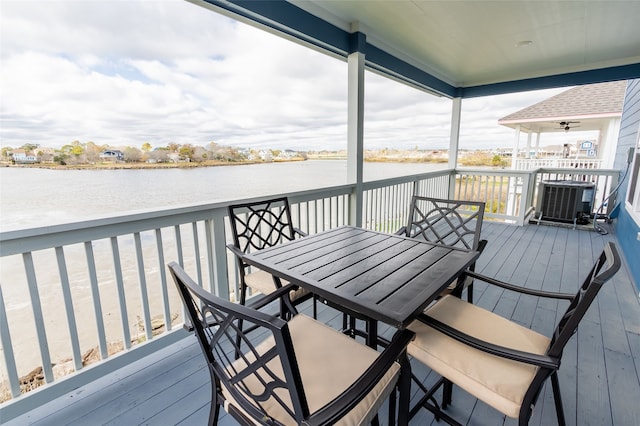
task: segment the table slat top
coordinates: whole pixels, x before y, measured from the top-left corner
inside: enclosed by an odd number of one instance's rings
[[[351,310],[396,327],[403,328],[464,270],[477,259],[478,253],[453,248],[395,235],[376,232],[349,226],[345,226],[246,255],[246,262],[288,281],[309,289],[317,295]]]

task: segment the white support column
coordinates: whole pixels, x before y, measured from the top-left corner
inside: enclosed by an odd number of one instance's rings
[[[531,154],[531,149],[532,133],[530,132],[528,133],[527,134],[527,150],[525,154],[525,158],[528,159],[532,158],[531,157],[530,152]]]
[[[520,125],[517,125],[516,128],[514,146],[512,154],[512,163],[511,167],[513,171],[516,169],[518,150],[519,146],[520,134]]]
[[[506,210],[507,215],[512,216],[515,214],[515,209],[516,191],[517,193],[516,185],[517,177],[510,177],[509,181],[507,197],[507,206]],[[512,155],[512,170],[516,170],[517,166],[518,151],[520,138],[521,126],[517,124],[515,135],[515,141],[513,150]]]
[[[355,191],[350,198],[350,223],[356,226],[362,226],[363,202],[363,173],[364,151],[363,125],[364,121],[364,76],[365,54],[359,51],[357,51],[348,55],[348,126],[347,169],[347,178],[349,183],[355,183]]]
[[[453,169],[457,167],[457,159],[459,147],[460,126],[461,118],[461,106],[462,98],[454,98],[452,103],[451,124],[450,138],[448,167]]]
[[[449,150],[448,167],[454,170],[457,168],[457,163],[459,148],[460,125],[461,121],[461,108],[462,98],[453,98],[452,102],[451,125]],[[448,197],[453,198],[455,193],[456,175],[455,173],[450,173],[449,184]]]
[[[535,150],[535,158],[537,158],[539,157],[540,141],[541,134],[539,131],[536,133]]]
[[[620,130],[620,118],[612,118],[603,128],[599,133],[598,141],[598,150],[597,157],[602,160],[602,168],[613,168],[618,137]]]

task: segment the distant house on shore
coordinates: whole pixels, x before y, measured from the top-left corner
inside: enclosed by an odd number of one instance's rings
[[[23,149],[15,149],[12,153],[12,157],[13,161],[17,164],[30,164],[37,163],[37,156],[31,151],[26,151]]]
[[[104,160],[119,161],[124,161],[124,154],[122,151],[116,150],[106,150],[101,153],[99,157]]]
[[[177,163],[181,163],[190,162],[190,158],[183,156],[178,153],[174,152],[168,154],[168,159],[172,162]]]
[[[260,150],[258,153],[258,157],[263,161],[273,161],[273,159],[272,152],[269,150]]]
[[[300,155],[298,152],[290,149],[285,149],[278,154],[277,158],[283,160],[289,160],[293,158],[299,157]]]

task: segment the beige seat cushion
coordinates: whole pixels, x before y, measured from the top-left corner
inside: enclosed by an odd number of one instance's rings
[[[272,275],[264,271],[254,268],[254,272],[245,275],[245,281],[247,286],[266,295],[272,293],[276,288],[276,286]],[[301,287],[290,293],[290,299],[294,301],[310,293]],[[282,286],[286,286],[289,282],[285,280],[281,280]]]
[[[299,313],[289,322],[289,326],[302,381],[311,413],[315,412],[339,395],[367,370],[380,353],[307,316]],[[379,410],[381,405],[391,392],[397,380],[400,368],[399,364],[395,363],[375,387],[359,404],[336,424],[343,425],[367,425]],[[297,424],[272,397],[263,404],[264,409],[270,416],[287,425]],[[264,388],[253,375],[243,381],[255,393],[260,393]],[[277,357],[267,365],[278,377],[283,378],[281,362]],[[259,353],[264,353],[274,345],[273,338],[269,337],[256,348]],[[228,404],[233,404],[235,408],[239,408],[227,390],[223,388],[223,393],[226,399],[225,408],[228,412]],[[291,405],[288,392],[282,390],[278,393],[290,408]],[[235,369],[243,369],[246,364],[241,357],[232,364]]]
[[[416,333],[416,339],[407,346],[409,354],[479,399],[492,406],[506,415],[517,418],[525,394],[539,367],[502,358],[474,349],[449,337],[418,321],[414,321],[408,328]],[[428,315],[465,333],[491,343],[537,354],[545,354],[551,340],[543,335],[517,324],[491,312],[449,295],[444,297],[425,311]]]

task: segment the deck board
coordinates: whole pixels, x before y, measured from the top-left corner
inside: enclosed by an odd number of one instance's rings
[[[98,424],[204,424],[208,417],[211,391],[208,372],[195,338],[188,338],[53,401],[6,424],[71,424],[75,425]],[[605,285],[583,321],[575,337],[567,345],[559,374],[567,424],[636,425],[640,412],[637,402],[640,398],[640,306],[634,286],[625,267]],[[533,288],[554,291],[575,292],[607,241],[616,240],[613,235],[553,226],[531,225],[521,227],[485,222],[482,237],[488,240],[488,245],[476,265],[476,270],[481,273]],[[549,336],[568,303],[516,295],[477,282],[474,287],[474,302]],[[453,406],[448,410],[454,417],[472,425],[517,424],[511,419],[506,419],[490,407],[458,389],[454,389]],[[550,384],[543,389],[530,425],[546,425],[555,423],[556,414]],[[321,304],[318,318],[337,328],[341,323],[341,314]],[[428,386],[437,379],[425,366],[415,364],[412,369]],[[412,421],[412,425],[438,424],[427,410],[422,410]],[[238,424],[221,409],[220,426],[233,426]],[[394,331],[388,327],[381,327],[380,333],[389,337]],[[413,388],[412,401],[420,396]],[[386,424],[386,414],[381,416],[381,423]],[[305,311],[310,313],[310,302]]]

